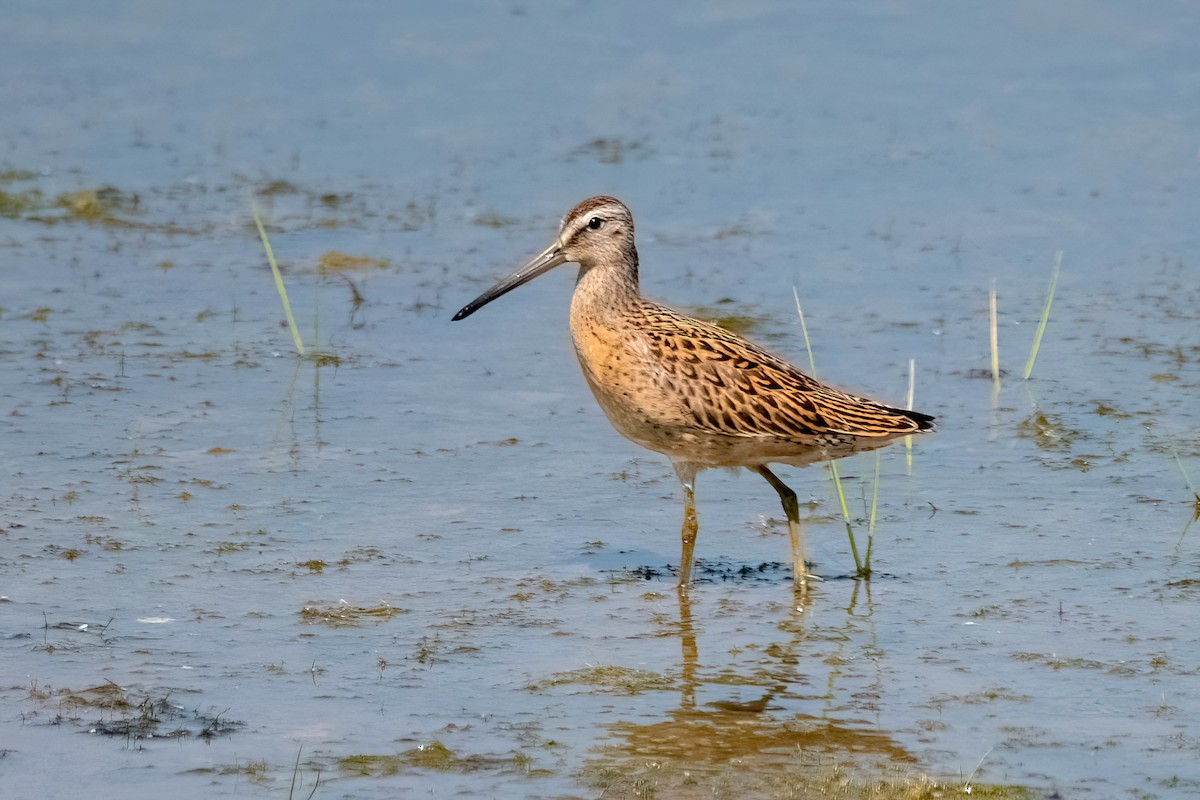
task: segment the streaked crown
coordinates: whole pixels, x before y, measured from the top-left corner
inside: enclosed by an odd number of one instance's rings
[[[601,265],[620,265],[636,274],[637,256],[634,244],[634,227],[631,212],[620,200],[607,196],[596,196],[583,201],[574,207],[563,219],[560,230],[559,241],[563,253],[569,261],[578,263],[586,269]]]

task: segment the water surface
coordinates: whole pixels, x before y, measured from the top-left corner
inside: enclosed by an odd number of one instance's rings
[[[653,9],[630,3],[364,7],[11,3],[0,19],[0,96],[10,111],[0,168],[0,464],[6,477],[0,500],[0,769],[13,797],[68,797],[82,785],[119,787],[123,798],[288,796],[294,776],[317,797],[386,798],[413,792],[521,797],[782,795],[838,766],[872,775],[1021,786],[1071,797],[1191,797],[1200,785],[1195,606],[1200,569],[1194,499],[1180,466],[1200,481],[1197,424],[1198,18],[1188,3],[973,7],[950,3],[709,4]],[[613,434],[580,378],[566,330],[567,266],[457,324],[448,318],[484,286],[546,245],[569,206],[591,194],[615,193],[635,211],[646,293],[734,326],[797,362],[806,361],[791,289],[800,295],[822,378],[900,404],[916,359],[917,407],[939,416],[939,433],[883,454],[871,583],[857,581],[829,475],[819,466],[785,474],[805,502],[814,570],[825,579],[808,609],[793,604],[777,497],[757,476],[704,472],[698,486],[702,580],[681,605],[668,575],[678,560],[679,492],[668,463]],[[298,359],[250,217],[251,201],[262,209],[311,358]],[[873,455],[840,462],[855,528],[865,532],[875,460]],[[1064,272],[1032,381],[1019,380],[1057,250]],[[989,380],[987,292],[996,282],[1003,381]]]

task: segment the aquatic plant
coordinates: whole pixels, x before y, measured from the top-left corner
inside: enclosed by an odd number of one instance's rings
[[[297,351],[301,356],[305,355],[305,349],[293,314],[284,283],[265,230],[256,204],[252,204],[253,215],[274,279],[276,287],[281,299],[285,314]]]
[[[1053,302],[1060,273],[1064,252],[1059,250],[1056,255],[1042,312],[1029,355],[1023,374],[1023,379],[1028,380],[1031,375],[1045,331]]]

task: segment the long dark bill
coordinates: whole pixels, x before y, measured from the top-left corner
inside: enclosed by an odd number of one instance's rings
[[[559,265],[566,262],[566,258],[561,254],[561,246],[558,241],[512,274],[500,281],[456,313],[452,319],[457,321],[465,318],[492,301]]]

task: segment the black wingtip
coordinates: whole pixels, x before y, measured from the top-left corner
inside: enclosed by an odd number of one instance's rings
[[[917,423],[919,431],[931,431],[937,429],[934,423],[935,417],[933,416],[909,410],[902,410],[902,413]]]

